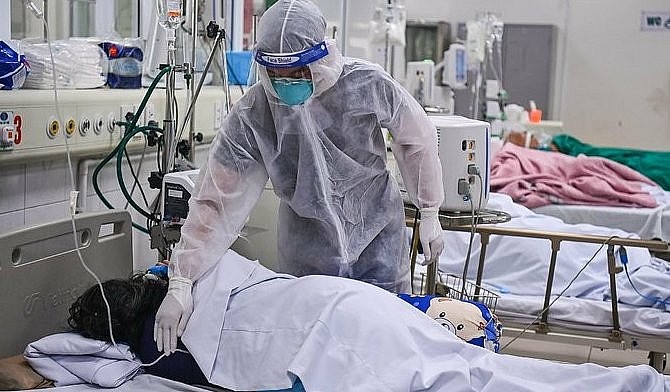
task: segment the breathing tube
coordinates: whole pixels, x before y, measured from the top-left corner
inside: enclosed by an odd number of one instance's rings
[[[162,132],[162,128],[151,126],[147,126],[137,127],[137,123],[151,95],[160,81],[171,69],[170,67],[165,67],[159,73],[148,88],[138,109],[130,123],[121,122],[117,123],[121,125],[126,125],[126,131],[124,136],[114,149],[95,167],[92,177],[92,183],[96,194],[107,208],[112,209],[114,208],[110,202],[106,199],[100,189],[98,182],[98,176],[103,167],[114,157],[118,157],[122,156],[127,144],[133,136],[140,132],[147,134],[149,131]],[[122,192],[132,207],[150,220],[155,220],[156,218],[136,204],[127,190],[123,181],[120,166],[120,161],[117,161],[117,178]],[[148,234],[149,230],[133,222],[133,227],[142,232]]]

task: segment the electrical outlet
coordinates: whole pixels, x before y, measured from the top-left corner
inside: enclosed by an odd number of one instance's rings
[[[158,121],[155,106],[153,103],[147,103],[144,110],[144,123],[145,125],[149,124],[150,121]]]
[[[120,121],[127,121],[129,120],[125,117],[128,113],[132,113],[134,116],[136,111],[136,106],[133,104],[122,104],[120,107],[120,115],[119,117]],[[138,123],[138,125],[142,125],[139,122]]]
[[[116,122],[117,120],[113,112],[109,112],[107,118],[107,130],[109,133],[113,133],[115,128]]]
[[[103,116],[99,114],[96,114],[95,120],[93,126],[94,134],[99,135],[105,127],[105,121]]]
[[[90,120],[87,116],[82,116],[80,120],[79,127],[79,131],[82,136],[86,136],[88,132],[91,128],[92,124]]]

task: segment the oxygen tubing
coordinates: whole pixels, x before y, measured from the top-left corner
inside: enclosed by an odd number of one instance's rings
[[[95,168],[92,177],[92,184],[96,194],[107,208],[114,209],[110,202],[106,199],[99,188],[98,179],[99,174],[102,169],[109,161],[112,157],[116,156],[125,137],[124,137],[109,155],[102,160]],[[151,95],[162,77],[168,73],[171,69],[170,67],[163,68],[152,82],[147,91],[132,121],[128,126],[127,130],[127,134],[131,132],[135,127]],[[148,230],[134,223],[133,222],[133,227],[143,232],[148,233]],[[142,127],[144,129],[151,129],[163,132],[161,128],[155,127],[146,128]],[[126,141],[123,145],[125,150]]]

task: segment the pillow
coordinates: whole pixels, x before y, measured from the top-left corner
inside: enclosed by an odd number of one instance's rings
[[[469,343],[480,346],[495,352],[499,351],[500,345],[499,340],[502,333],[502,326],[495,315],[491,313],[487,306],[479,302],[455,299],[430,295],[421,295],[417,296],[406,294],[399,294],[399,297],[419,309],[460,338]]]

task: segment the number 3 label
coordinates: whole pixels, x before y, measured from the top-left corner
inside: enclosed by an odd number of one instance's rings
[[[22,118],[20,115],[16,115],[14,118],[15,131],[14,140],[14,144],[16,145],[21,144],[22,138]]]

